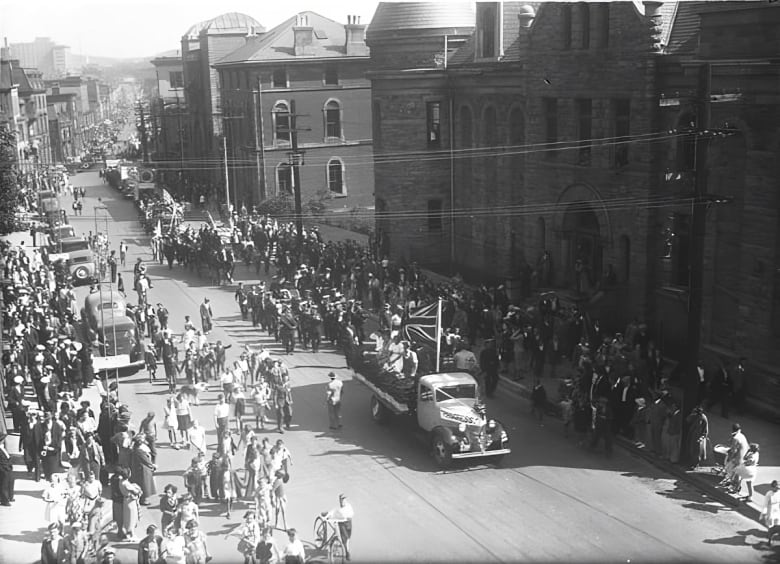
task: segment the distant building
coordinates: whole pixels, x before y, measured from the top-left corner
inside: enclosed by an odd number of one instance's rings
[[[183,64],[180,50],[172,50],[156,57],[151,61],[156,73],[156,81],[151,100],[152,116],[155,126],[155,144],[153,158],[156,167],[164,173],[163,180],[168,184],[175,183],[184,167],[184,158],[189,145],[190,133],[188,127],[189,123],[186,112],[184,87]]]
[[[364,77],[369,69],[369,53],[365,43],[365,24],[360,24],[357,16],[350,16],[346,25],[309,11],[291,17],[266,33],[247,37],[244,45],[215,63],[220,79],[224,129],[226,135],[233,203],[250,205],[279,194],[293,194],[293,170],[289,163],[292,148],[291,113],[294,104],[297,117],[298,145],[303,154],[303,164],[299,167],[302,200],[326,200],[335,208],[372,207],[374,187],[370,82]]]
[[[37,68],[47,79],[66,75],[71,68],[70,53],[70,47],[56,44],[49,37],[39,37],[31,42],[10,43],[11,52],[19,61],[20,66],[27,68]]]
[[[67,158],[79,155],[79,146],[77,142],[78,113],[77,108],[77,95],[73,93],[64,93],[60,94],[48,94],[47,98],[49,129],[53,161],[63,163]]]
[[[21,161],[22,157],[22,147],[20,143],[23,133],[23,122],[19,104],[19,85],[14,81],[12,69],[13,69],[9,55],[9,51],[7,47],[3,47],[0,51],[0,127],[16,132],[17,142],[16,158]]]
[[[244,44],[247,34],[264,31],[263,26],[253,18],[244,14],[231,12],[194,25],[186,32],[181,41],[182,49],[184,90],[189,134],[187,160],[194,162],[209,163],[208,169],[204,170],[203,166],[189,167],[189,177],[212,186],[222,181],[223,174],[218,164],[222,156],[222,140],[223,134],[221,93],[218,72],[212,67],[215,63]],[[196,194],[190,189],[192,198]]]
[[[52,163],[48,123],[46,96],[46,89],[40,72],[36,69],[26,69],[18,66],[18,61],[11,59],[9,63],[11,70],[12,81],[18,86],[19,113],[21,117],[18,140],[20,151],[20,162],[22,171],[32,171],[38,166]]]
[[[70,76],[62,78],[44,81],[49,93],[54,95],[70,93],[75,95],[76,117],[74,135],[78,154],[86,150],[96,135],[97,125],[101,118],[99,109],[94,104],[97,99],[97,89],[93,88],[93,102],[90,101],[90,83],[95,79],[90,79],[79,76]]]

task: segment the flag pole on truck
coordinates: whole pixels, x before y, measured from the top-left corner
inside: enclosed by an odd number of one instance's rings
[[[441,325],[442,305],[442,299],[438,298],[437,308],[436,325],[436,373],[440,372],[441,341],[441,335],[442,329]]]

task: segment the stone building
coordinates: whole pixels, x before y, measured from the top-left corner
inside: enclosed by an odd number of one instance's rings
[[[657,104],[653,94],[658,39],[670,22],[669,14],[658,14],[661,27],[650,26],[655,14],[647,14],[634,2],[526,5],[512,2],[479,2],[476,14],[459,22],[441,21],[425,30],[425,41],[387,30],[389,21],[399,21],[398,12],[411,9],[406,5],[381,4],[369,29],[368,41],[380,69],[372,72],[375,127],[382,139],[377,155],[377,220],[387,250],[394,257],[415,260],[439,269],[494,281],[519,279],[526,264],[539,271],[539,285],[576,288],[586,292],[596,288],[609,267],[615,272],[631,311],[646,313],[650,294],[646,273],[652,262],[643,241],[651,211],[645,203],[651,196],[653,172],[649,139]],[[432,157],[382,160],[382,151],[395,154],[421,152]],[[422,210],[405,222],[395,215],[409,209]],[[407,131],[403,136],[392,135],[394,126]],[[419,139],[408,134],[411,127],[420,133]],[[420,58],[409,62],[410,50]]]
[[[679,2],[674,26],[660,64],[658,90],[663,96],[659,122],[662,128],[680,128],[690,124],[732,134],[710,140],[706,158],[706,187],[709,197],[704,245],[702,340],[706,354],[727,364],[742,356],[748,357],[750,396],[760,398],[776,410],[780,405],[780,276],[780,204],[776,185],[780,176],[780,98],[777,93],[780,65],[776,55],[780,46],[780,5],[761,2]],[[668,209],[658,216],[654,231],[673,234],[667,252],[656,252],[656,317],[665,323],[665,341],[671,346],[684,341],[687,322],[684,297],[688,294],[688,278],[691,211],[690,206]],[[659,148],[660,190],[669,195],[691,192],[702,153],[690,138],[682,137]]]
[[[515,297],[517,287],[552,288],[584,305],[608,327],[619,330],[633,317],[645,319],[669,355],[682,358],[686,350],[687,308],[691,270],[691,212],[695,175],[706,175],[710,198],[705,241],[703,345],[723,358],[748,355],[756,372],[754,393],[779,399],[777,379],[769,369],[778,355],[780,278],[775,272],[780,254],[777,195],[777,77],[778,5],[764,2],[623,2],[477,2],[474,14],[468,4],[443,10],[435,3],[380,3],[366,35],[371,52],[377,230],[384,253],[395,259],[415,261],[429,268],[487,282],[506,281]],[[708,145],[708,166],[697,170],[697,154]],[[702,91],[701,68],[705,62],[710,70],[706,91]],[[709,126],[701,117],[707,107]]]
[[[230,12],[192,26],[181,39],[181,53],[183,65],[184,96],[186,107],[189,135],[187,158],[192,163],[188,168],[191,177],[214,183],[223,176],[219,162],[222,157],[223,129],[219,77],[212,65],[244,44],[248,35],[264,31],[264,27],[253,18],[245,14]]]
[[[309,10],[293,16],[267,32],[248,38],[245,44],[213,65],[219,74],[230,168],[231,199],[237,207],[258,203],[268,197],[293,193],[293,169],[290,164],[292,112],[295,107],[298,148],[303,152],[303,162],[299,167],[302,201],[319,200],[334,208],[372,207],[374,203],[374,181],[371,124],[370,83],[365,77],[370,55],[365,44],[365,24],[360,24],[357,16],[350,16],[347,25],[337,22]]]

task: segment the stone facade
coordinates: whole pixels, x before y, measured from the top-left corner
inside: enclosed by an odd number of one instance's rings
[[[627,163],[614,167],[616,146],[607,141],[579,145],[579,138],[608,139],[615,136],[616,101],[625,101],[630,111],[630,128],[622,135],[639,135],[652,129],[653,114],[654,36],[647,20],[631,3],[591,4],[590,44],[584,48],[580,21],[574,12],[565,42],[562,24],[564,5],[552,2],[541,6],[530,28],[521,26],[521,4],[504,2],[501,25],[504,30],[502,52],[478,56],[475,35],[453,55],[447,69],[431,67],[443,45],[426,36],[416,43],[419,61],[430,63],[428,69],[404,70],[412,44],[406,37],[397,61],[397,70],[391,70],[391,50],[385,40],[379,70],[372,72],[375,130],[380,130],[381,146],[377,151],[377,211],[384,209],[394,220],[377,219],[378,229],[385,232],[386,249],[393,257],[415,260],[439,269],[495,281],[518,278],[524,261],[533,266],[545,250],[552,255],[551,285],[574,286],[574,260],[581,259],[589,272],[588,286],[597,285],[606,266],[613,265],[634,313],[645,316],[649,292],[646,282],[649,259],[643,241],[649,214],[642,208],[652,189],[649,144],[631,143]],[[383,163],[381,153],[414,155],[432,152],[426,141],[426,109],[431,101],[440,103],[440,141],[435,159],[396,159]],[[441,201],[441,222],[420,213],[407,220],[394,217],[403,209],[434,210]],[[608,43],[597,43],[601,9],[609,16]],[[545,107],[556,104],[555,131],[549,133]],[[589,114],[588,126],[581,130],[580,111]],[[550,139],[560,151],[543,151]]]
[[[492,3],[477,3],[477,31],[443,63],[431,36],[407,30],[394,60],[392,40],[385,37],[372,52],[381,54],[371,74],[376,146],[377,229],[387,255],[484,282],[516,281],[527,262],[536,273],[535,284],[591,297],[589,309],[608,329],[619,330],[633,317],[643,318],[668,355],[682,359],[686,352],[691,200],[694,188],[697,139],[697,109],[702,107],[698,68],[710,60],[710,128],[734,128],[737,134],[710,139],[706,171],[710,198],[705,241],[703,339],[704,348],[724,359],[747,355],[755,372],[752,395],[780,398],[778,379],[770,368],[780,355],[780,277],[775,272],[780,256],[780,207],[775,188],[778,176],[777,60],[770,57],[777,49],[780,10],[775,4],[730,2],[718,3],[652,2],[570,3],[550,2],[531,7],[505,1],[502,20],[482,30]],[[439,102],[439,144],[428,144],[430,102]],[[500,27],[505,32],[495,42],[489,33]],[[406,66],[417,46],[417,67]],[[538,262],[545,251],[552,260]]]

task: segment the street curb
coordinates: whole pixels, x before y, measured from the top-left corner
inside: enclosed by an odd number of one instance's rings
[[[760,520],[761,510],[754,502],[743,502],[738,498],[716,487],[707,481],[686,471],[681,467],[668,461],[660,459],[652,454],[646,449],[637,447],[633,442],[626,438],[619,436],[614,436],[615,444],[619,445],[625,450],[644,459],[660,469],[693,486],[708,496],[735,510],[744,516],[757,522]],[[526,399],[531,399],[531,391],[525,384],[510,379],[500,374],[500,382],[502,386],[507,388],[518,395]],[[546,413],[557,418],[561,419],[560,406],[547,401]]]

